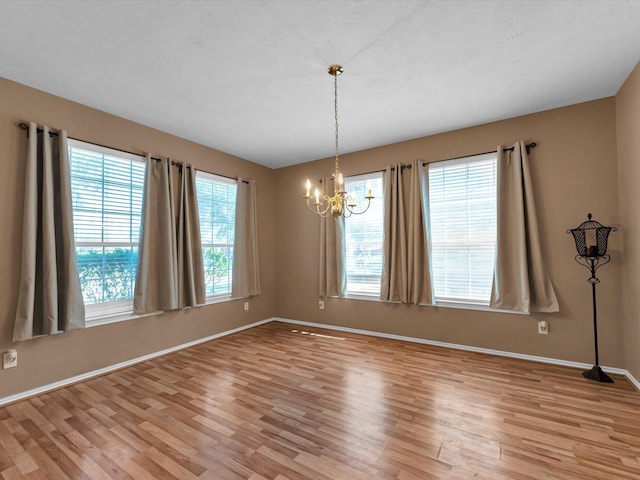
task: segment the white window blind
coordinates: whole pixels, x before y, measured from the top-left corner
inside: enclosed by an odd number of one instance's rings
[[[383,246],[384,206],[382,184],[382,172],[377,172],[370,174],[345,177],[345,190],[357,200],[356,212],[362,210],[366,205],[365,196],[370,188],[375,198],[371,201],[371,207],[362,215],[353,215],[345,219],[347,295],[356,295],[379,296],[380,290],[383,265]]]
[[[429,203],[431,230],[431,245],[434,294],[437,301],[463,302],[488,305],[491,292],[496,240],[496,154],[492,153],[448,161],[438,162],[429,165]]]
[[[205,287],[207,297],[230,295],[232,288],[232,271],[234,248],[235,213],[237,184],[236,180],[198,171],[196,178],[196,183],[205,279]]]
[[[145,170],[146,165],[142,157],[70,139],[69,144],[69,153],[75,244],[80,281],[88,319],[113,313],[132,312],[132,303],[137,265],[139,238]]]

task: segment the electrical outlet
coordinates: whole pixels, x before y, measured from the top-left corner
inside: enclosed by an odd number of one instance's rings
[[[17,351],[15,350],[9,350],[3,354],[3,369],[7,369],[12,368],[17,366]]]
[[[319,307],[320,310],[324,310],[325,306],[324,304],[324,300],[320,299],[318,303]]]
[[[249,302],[244,302],[244,311],[249,311]]]
[[[548,324],[546,321],[542,320],[538,321],[538,334],[544,335],[548,335]]]

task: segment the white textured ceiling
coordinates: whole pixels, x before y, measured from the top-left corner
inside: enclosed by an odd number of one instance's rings
[[[474,1],[351,1],[267,1],[263,0],[209,1],[0,1],[0,76],[191,140],[275,168],[333,155],[333,78],[325,72],[330,63],[341,63],[346,71],[339,79],[340,151],[344,153],[594,99],[614,95],[640,58],[640,1]]]

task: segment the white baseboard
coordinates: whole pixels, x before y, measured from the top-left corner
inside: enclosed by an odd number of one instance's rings
[[[206,342],[251,328],[273,321],[273,319],[267,319],[225,331],[203,338],[139,357],[69,378],[9,396],[0,398],[0,406],[18,401],[72,384],[98,376],[151,359]]]
[[[420,338],[403,336],[378,332],[324,324],[274,317],[269,320],[286,323],[333,330],[403,341],[443,347],[460,350],[532,361],[542,363],[585,369],[590,369],[593,365],[591,364],[551,358],[483,348],[465,345],[429,340]],[[628,370],[619,368],[602,366],[601,368],[606,372],[623,375],[640,391],[640,382],[634,378]]]
[[[625,375],[627,379],[631,382],[638,391],[640,391],[640,382],[627,370],[625,370]]]
[[[272,317],[267,319],[222,332],[203,338],[119,363],[29,390],[5,397],[0,397],[0,406],[12,403],[75,383],[82,381],[164,355],[254,327],[274,321],[311,327],[321,328],[371,336],[449,348],[473,352],[483,353],[512,358],[522,359],[537,362],[586,369],[591,368],[591,364],[563,360],[546,357],[542,357],[470,346],[436,341],[413,337],[409,337],[378,332],[289,319],[278,317]],[[640,382],[624,369],[603,366],[602,369],[607,372],[624,375],[640,392]]]

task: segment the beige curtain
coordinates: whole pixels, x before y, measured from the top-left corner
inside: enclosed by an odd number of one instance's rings
[[[247,297],[261,294],[258,250],[257,206],[256,197],[256,181],[248,181],[238,178],[237,183],[237,193],[236,206],[232,279],[232,297]]]
[[[188,164],[183,164],[181,168],[177,169],[177,178],[179,185],[179,192],[178,235],[177,247],[178,251],[178,278],[179,291],[178,308],[204,304],[206,299],[200,228],[196,189],[196,170]]]
[[[320,244],[319,267],[319,297],[345,297],[346,287],[346,270],[345,266],[346,256],[345,227],[345,220],[343,215],[336,218],[330,215],[327,217],[320,217]],[[333,177],[325,177],[322,182],[324,191],[329,194],[332,190],[333,182]]]
[[[416,304],[432,305],[434,303],[432,285],[432,272],[430,262],[430,248],[428,240],[430,236],[429,210],[428,206],[429,190],[428,169],[422,161],[417,161],[412,164],[411,175],[411,183],[409,201],[407,252],[408,262],[407,270],[408,278],[408,302]]]
[[[559,308],[557,299],[549,277],[545,269],[536,213],[532,181],[525,143],[521,141],[515,144],[512,151],[505,151],[503,146],[498,146],[497,177],[497,236],[496,259],[490,305],[494,308],[524,312],[557,312]]]
[[[411,167],[404,170],[400,164],[387,168],[383,176],[384,199],[384,261],[380,300],[429,305],[433,304],[433,298],[428,243],[429,226],[428,215],[428,171],[421,161],[415,161]],[[408,190],[404,185],[408,183]]]
[[[134,298],[134,311],[139,314],[165,310],[173,310],[205,303],[204,277],[195,185],[195,173],[189,165],[173,165],[169,159],[154,160],[147,154],[147,162],[139,252],[138,266]]]
[[[66,131],[61,131],[52,138],[48,127],[44,126],[40,134],[36,124],[31,122],[29,126],[25,175],[22,268],[18,304],[14,327],[14,341],[20,341],[43,335],[48,335],[85,327],[84,305],[76,262],[67,138]]]
[[[384,261],[381,285],[380,299],[384,301],[398,301],[404,303],[408,303],[409,295],[407,253],[407,229],[405,223],[405,211],[403,193],[403,173],[401,164],[386,168],[383,178],[384,212],[384,230],[383,247]]]

